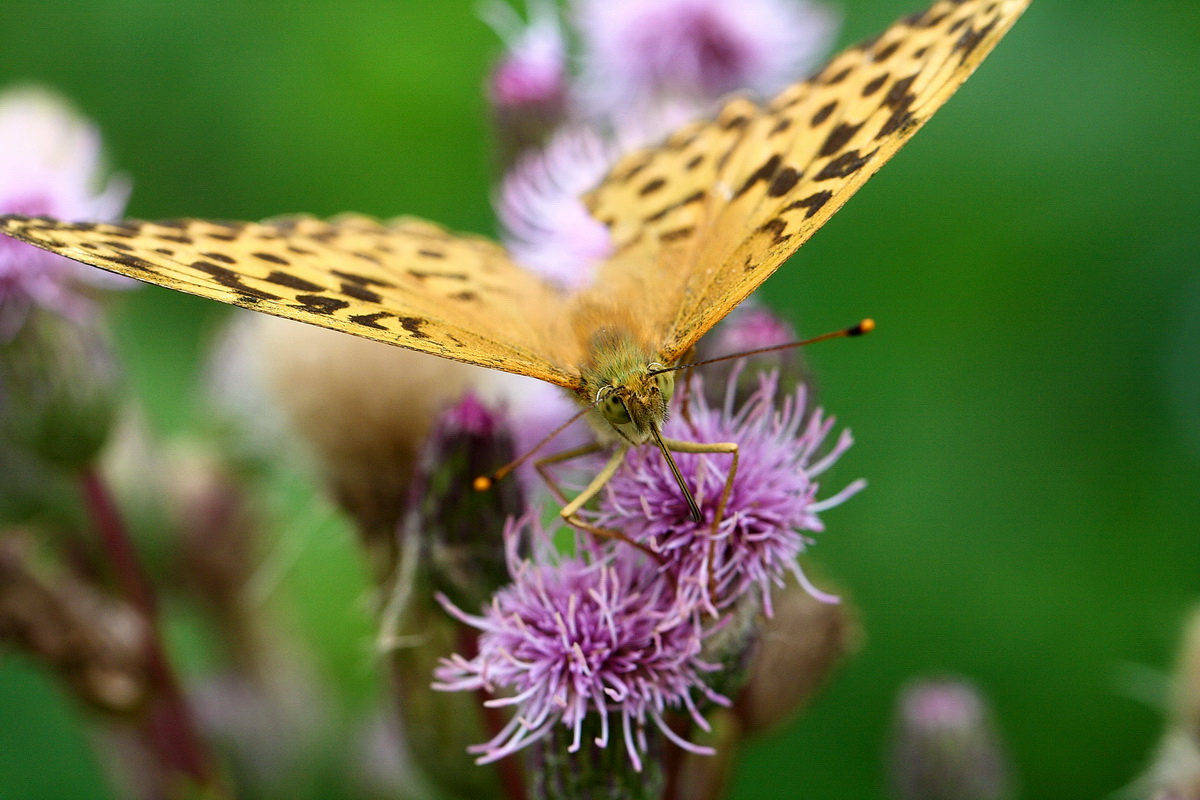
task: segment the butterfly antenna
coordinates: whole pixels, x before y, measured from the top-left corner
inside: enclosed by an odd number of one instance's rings
[[[482,475],[475,478],[472,485],[476,491],[487,491],[498,481],[502,479],[519,467],[553,439],[594,408],[598,403],[592,403],[561,424],[528,451],[516,459],[506,464],[488,475]]]
[[[755,349],[698,362],[693,362],[656,370],[648,374],[653,375],[741,358],[809,345],[831,339],[861,336],[874,330],[876,325],[873,319],[868,318],[851,327],[827,333],[805,340]]]
[[[662,438],[657,426],[653,423],[649,426],[656,443],[666,460],[675,479],[687,502],[692,520],[698,523],[704,522],[699,506],[680,471],[674,459]]]

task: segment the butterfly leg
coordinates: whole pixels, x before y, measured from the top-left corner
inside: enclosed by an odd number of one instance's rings
[[[565,493],[545,468],[550,465],[564,462],[600,451],[604,445],[594,443],[535,461],[535,468],[552,493],[563,506],[559,514],[565,522],[575,528],[597,537],[615,539],[635,547],[660,563],[664,558],[645,545],[634,541],[620,531],[595,526],[577,516],[577,512],[598,493],[610,480],[626,457],[629,447],[627,443],[621,443],[604,468],[578,496],[568,501]]]
[[[604,446],[597,441],[534,461],[534,466],[539,475],[561,506],[569,505],[569,501],[559,485],[548,472],[547,467],[556,464],[562,463],[593,454],[602,450]]]

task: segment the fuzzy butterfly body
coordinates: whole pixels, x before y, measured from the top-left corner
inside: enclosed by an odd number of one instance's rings
[[[652,378],[650,364],[672,366],[713,326],[764,281],[915,133],[982,61],[1028,5],[1028,0],[940,0],[927,10],[899,21],[879,37],[839,54],[811,80],[791,85],[765,105],[734,98],[713,120],[686,125],[661,145],[627,155],[584,200],[589,212],[609,229],[614,251],[589,287],[570,293],[514,263],[502,247],[482,238],[458,235],[414,218],[382,222],[350,215],[326,221],[301,216],[254,224],[194,220],[102,224],[13,216],[0,217],[2,233],[82,262],[169,288],[469,363],[529,376],[565,387],[589,405],[607,385],[636,405],[635,390],[652,395],[664,388]],[[637,364],[627,370],[615,362],[631,355]],[[662,411],[649,423],[657,433]]]

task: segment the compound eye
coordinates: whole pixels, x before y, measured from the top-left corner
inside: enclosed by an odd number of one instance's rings
[[[625,405],[618,397],[610,394],[602,402],[601,407],[601,411],[606,420],[615,425],[622,425],[631,423],[631,418]]]
[[[656,384],[662,396],[664,401],[669,403],[672,397],[675,383],[674,372],[661,372],[655,376]]]
[[[613,387],[609,385],[601,387],[598,391],[595,398],[595,402],[600,403],[607,397],[611,395],[613,391]]]

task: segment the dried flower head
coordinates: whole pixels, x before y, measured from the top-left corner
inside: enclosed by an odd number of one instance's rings
[[[700,506],[704,521],[695,522],[664,458],[650,447],[634,450],[610,483],[594,519],[600,526],[619,530],[661,555],[679,587],[712,612],[730,606],[744,592],[756,586],[770,615],[770,588],[791,573],[817,597],[833,601],[807,582],[796,560],[812,541],[807,534],[824,530],[819,513],[843,502],[866,485],[859,479],[830,497],[818,500],[819,478],[853,442],[846,430],[826,452],[820,452],[836,421],[819,410],[805,414],[805,389],[801,387],[776,406],[778,373],[762,374],[758,390],[739,408],[732,407],[737,376],[731,376],[723,408],[712,407],[704,398],[703,380],[692,381],[689,412],[670,419],[664,429],[666,436],[695,442],[733,442],[739,445],[739,463],[715,535],[712,531],[733,459],[725,454],[676,454],[677,464]]]
[[[703,685],[703,674],[714,668],[700,659],[702,633],[697,615],[682,614],[669,582],[621,549],[594,563],[579,557],[557,557],[539,527],[528,520],[511,525],[506,532],[513,583],[499,591],[481,615],[470,615],[445,602],[448,612],[479,631],[478,654],[469,660],[459,656],[445,660],[436,672],[438,689],[453,691],[484,690],[499,696],[487,705],[515,707],[511,721],[490,741],[475,747],[480,763],[493,762],[548,735],[555,726],[563,725],[572,732],[571,753],[580,749],[585,722],[593,713],[600,726],[595,745],[608,746],[611,719],[620,722],[620,734],[634,768],[640,770],[647,747],[646,728],[651,723],[679,746],[702,753],[708,750],[689,743],[671,730],[662,716],[670,710],[684,710],[699,727],[708,729],[697,708],[694,693],[715,702],[728,703]],[[531,559],[517,558],[517,540],[527,526],[535,539]]]

